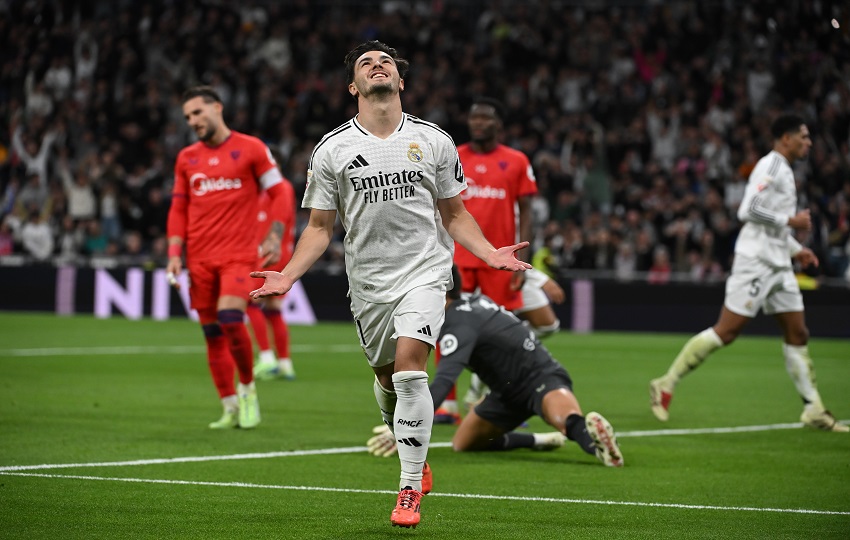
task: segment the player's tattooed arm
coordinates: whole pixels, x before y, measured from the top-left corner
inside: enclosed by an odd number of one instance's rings
[[[260,247],[260,254],[264,268],[279,261],[281,256],[281,242],[284,230],[284,225],[279,221],[273,221],[266,237],[263,241]]]

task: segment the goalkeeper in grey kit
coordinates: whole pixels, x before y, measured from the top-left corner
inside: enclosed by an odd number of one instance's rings
[[[572,381],[564,367],[555,360],[533,332],[512,313],[502,308],[486,296],[461,294],[460,278],[453,268],[454,287],[447,292],[446,315],[439,341],[441,360],[429,387],[436,409],[440,405],[464,369],[472,370],[490,388],[490,392],[464,417],[452,440],[454,451],[493,451],[526,448],[548,450],[562,446],[565,438],[576,442],[585,452],[594,455],[607,466],[622,467],[623,459],[611,424],[599,413],[591,412],[584,416],[572,389]],[[388,456],[395,452],[397,442],[389,427],[383,425],[374,428],[375,435],[366,443],[373,455]],[[512,431],[535,414],[559,431],[551,434],[523,433]]]

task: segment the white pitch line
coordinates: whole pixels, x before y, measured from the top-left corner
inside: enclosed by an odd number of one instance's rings
[[[185,346],[118,346],[84,347],[30,348],[8,349],[0,349],[0,357],[34,357],[57,356],[88,356],[111,355],[145,355],[168,354],[200,354],[206,351],[205,347],[193,345]],[[359,346],[349,345],[324,345],[320,346],[304,345],[291,345],[292,351],[298,353],[345,353],[358,352],[362,350]]]
[[[257,459],[263,459],[283,457],[296,457],[356,453],[366,452],[368,448],[364,446],[257,453],[205,456],[192,456],[172,458],[162,458],[104,462],[0,466],[0,472],[77,468],[120,467],[165,464]],[[777,424],[730,427],[681,429],[634,431],[618,432],[617,438],[710,434],[740,433],[803,428],[803,423],[781,423]],[[443,448],[452,446],[450,442],[431,442],[430,448]]]
[[[682,435],[740,433],[802,428],[805,425],[801,422],[795,423],[786,423],[762,425],[708,428],[678,429],[670,429],[620,432],[615,433],[618,438],[627,437],[646,437],[659,436]]]
[[[699,505],[676,503],[658,503],[631,501],[612,501],[584,499],[508,496],[479,494],[445,493],[432,493],[428,497],[442,497],[519,502],[546,502],[562,504],[572,504],[666,508],[697,510],[710,510],[822,515],[850,515],[849,511],[834,511],[799,508],[743,507],[739,506]],[[273,485],[237,482],[220,482],[108,477],[73,475],[59,475],[39,473],[0,472],[0,475],[13,476],[121,482],[201,486],[307,491],[368,494],[382,494],[395,495],[397,491],[341,488],[331,488],[312,486],[299,486]]]

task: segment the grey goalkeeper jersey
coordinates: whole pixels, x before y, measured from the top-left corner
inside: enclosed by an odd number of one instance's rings
[[[536,337],[516,316],[504,309],[485,295],[465,295],[448,307],[439,342],[441,358],[430,386],[431,393],[436,406],[442,402],[464,369],[470,369],[494,392],[507,401],[533,391],[532,385],[535,379],[543,374],[552,373],[563,369]]]

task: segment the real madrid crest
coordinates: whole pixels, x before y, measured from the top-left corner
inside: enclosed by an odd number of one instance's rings
[[[407,156],[409,160],[415,163],[421,162],[425,158],[422,151],[417,143],[411,142],[410,147],[407,153]]]

